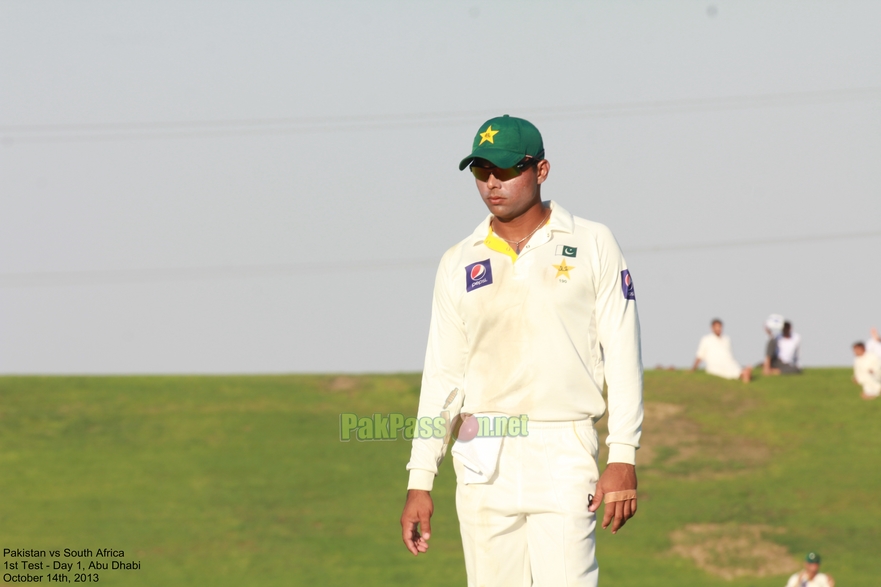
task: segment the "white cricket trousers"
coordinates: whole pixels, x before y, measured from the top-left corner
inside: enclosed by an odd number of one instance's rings
[[[860,381],[861,386],[862,384],[863,393],[868,396],[877,397],[881,394],[881,382],[878,381],[871,377],[867,377],[862,381]]]
[[[588,496],[594,493],[599,474],[597,462],[598,438],[591,419],[574,422],[528,422],[528,436],[504,437],[495,475],[485,484],[463,484],[463,464],[453,457],[457,476],[457,507],[469,587],[596,587],[598,579],[598,567],[595,556],[595,533],[596,516],[588,511]]]

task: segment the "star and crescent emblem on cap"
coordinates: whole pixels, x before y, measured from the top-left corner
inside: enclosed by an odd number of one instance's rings
[[[493,130],[491,125],[489,125],[486,131],[482,133],[479,133],[481,140],[478,146],[482,145],[485,142],[489,142],[494,145],[494,136],[500,132],[497,130]]]
[[[560,265],[552,265],[557,271],[555,278],[563,275],[567,278],[571,278],[569,274],[569,271],[575,268],[567,265],[565,259],[560,262]]]

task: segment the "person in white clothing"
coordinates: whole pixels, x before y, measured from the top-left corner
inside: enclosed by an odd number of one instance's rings
[[[871,338],[865,342],[865,346],[867,351],[874,354],[880,358],[881,358],[881,338],[876,327],[872,327],[870,331]]]
[[[853,351],[855,356],[854,363],[854,374],[853,378],[854,382],[862,387],[862,392],[861,397],[868,400],[877,398],[881,393],[881,358],[871,352],[867,352],[865,343],[858,342],[853,345]]]
[[[821,558],[819,554],[812,552],[805,557],[805,568],[800,572],[793,574],[787,582],[786,587],[835,587],[835,581],[830,575],[819,572]]]
[[[784,323],[781,335],[777,340],[778,352],[778,358],[782,364],[798,368],[799,364],[800,336],[799,334],[792,332],[792,324],[788,321]]]
[[[724,325],[720,319],[714,319],[711,323],[712,332],[704,336],[700,341],[692,371],[696,371],[701,362],[705,363],[705,370],[709,374],[728,379],[740,379],[745,383],[750,383],[752,372],[751,367],[741,367],[733,355],[730,338],[722,333]]]
[[[616,533],[637,510],[635,457],[643,418],[640,334],[633,280],[616,240],[606,226],[573,216],[555,202],[542,202],[541,189],[550,171],[539,130],[528,121],[504,115],[483,123],[474,139],[471,154],[460,162],[460,171],[469,166],[489,214],[472,234],[445,252],[437,272],[417,418],[442,422],[461,421],[460,430],[413,438],[407,498],[400,521],[404,545],[414,556],[427,552],[434,504],[429,493],[451,437],[458,437],[452,451],[457,480],[456,503],[469,587],[596,586],[599,577],[594,545],[598,509],[605,502],[602,526]],[[598,439],[594,423],[605,414],[604,381],[608,388],[609,461],[601,475],[597,461]]]
[[[784,321],[780,335],[776,337],[774,333],[766,324],[766,331],[769,335],[769,340],[766,350],[766,355],[764,360],[763,371],[764,375],[801,374],[801,369],[799,365],[800,336],[792,331],[792,326],[790,322]]]

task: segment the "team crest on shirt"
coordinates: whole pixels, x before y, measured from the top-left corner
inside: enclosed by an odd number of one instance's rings
[[[632,278],[628,270],[622,270],[621,275],[622,290],[625,299],[631,300],[635,300],[635,292]]]
[[[559,278],[563,276],[567,279],[571,279],[569,272],[575,268],[566,264],[566,259],[562,259],[559,265],[551,265],[557,272],[554,278]]]
[[[466,293],[482,287],[492,284],[492,272],[490,260],[486,260],[474,263],[465,267],[466,275]]]

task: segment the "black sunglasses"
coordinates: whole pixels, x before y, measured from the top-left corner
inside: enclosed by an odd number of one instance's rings
[[[532,158],[525,158],[512,167],[504,169],[499,168],[491,165],[486,167],[475,165],[473,162],[469,167],[475,178],[483,182],[488,181],[490,175],[494,175],[499,181],[507,181],[521,175],[526,169],[535,165],[544,159],[540,156]]]

